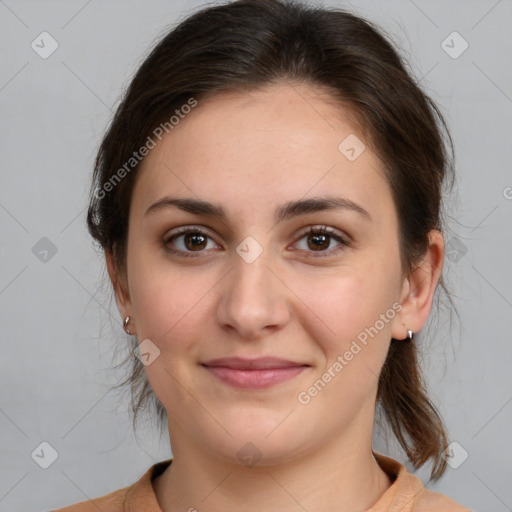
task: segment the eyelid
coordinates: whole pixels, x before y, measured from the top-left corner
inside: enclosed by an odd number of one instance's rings
[[[191,232],[198,233],[206,235],[212,239],[214,238],[211,235],[209,229],[199,225],[186,225],[180,227],[174,228],[167,231],[164,235],[164,241],[168,241],[169,239],[182,234]]]
[[[339,237],[342,241],[348,245],[352,242],[352,237],[346,232],[325,224],[318,224],[314,225],[311,225],[306,228],[300,232],[298,236],[302,237],[307,234],[325,233],[332,236]]]
[[[191,233],[204,235],[206,237],[210,240],[214,241],[217,245],[221,245],[215,241],[215,238],[208,229],[202,226],[196,225],[187,225],[180,227],[171,229],[166,232],[163,238],[164,245],[168,243],[171,239],[176,238],[181,235]],[[180,250],[176,252],[181,252]]]

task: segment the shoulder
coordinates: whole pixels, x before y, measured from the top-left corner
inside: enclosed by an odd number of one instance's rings
[[[467,508],[444,495],[433,491],[430,491],[424,488],[423,490],[419,492],[415,505],[414,512],[430,512],[434,510],[437,512],[472,512]]]
[[[102,497],[91,499],[70,505],[66,507],[53,510],[50,512],[96,512],[100,511],[111,512],[161,512],[152,485],[152,480],[164,471],[172,462],[172,458],[157,463],[152,466],[142,475],[140,479],[131,485],[115,491]]]
[[[392,479],[393,483],[386,493],[383,495],[376,505],[369,510],[372,512],[434,512],[471,512],[469,509],[442,494],[426,489],[419,478],[406,470],[404,466],[396,460],[379,453],[373,452],[377,461],[383,470],[385,470]]]
[[[81,502],[62,508],[57,509],[51,512],[98,512],[98,510],[107,510],[110,512],[123,512],[125,500],[130,487],[127,487],[113,492],[102,497],[96,498]]]

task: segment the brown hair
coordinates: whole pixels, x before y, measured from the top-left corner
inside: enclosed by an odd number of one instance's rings
[[[100,146],[96,159],[87,221],[90,233],[102,247],[113,251],[117,267],[124,271],[130,202],[138,165],[128,170],[126,164],[137,149],[143,146],[157,127],[168,120],[175,111],[192,100],[200,101],[220,91],[260,87],[281,80],[327,88],[335,99],[353,108],[368,134],[372,147],[384,163],[399,218],[400,255],[404,274],[410,273],[428,248],[428,231],[442,228],[441,201],[446,178],[453,177],[453,146],[443,117],[434,103],[421,89],[408,71],[394,46],[380,30],[361,17],[339,9],[326,9],[281,0],[240,0],[223,5],[208,7],[190,16],[163,37],[142,63],[126,91]],[[416,469],[432,458],[432,479],[438,479],[447,468],[442,453],[448,443],[442,421],[426,393],[417,359],[416,339],[411,343],[393,340],[379,379],[377,399],[397,439]],[[161,427],[167,413],[152,391],[140,361],[131,355],[131,374],[119,385],[130,384],[134,425],[138,411],[149,401],[155,404]],[[438,284],[448,294],[442,276]]]

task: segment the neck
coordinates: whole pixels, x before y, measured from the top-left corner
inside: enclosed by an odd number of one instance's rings
[[[314,511],[364,512],[373,506],[391,485],[391,480],[378,464],[371,450],[371,435],[363,444],[360,433],[354,440],[346,436],[342,440],[336,439],[302,456],[281,464],[247,467],[238,463],[222,460],[217,456],[190,446],[185,450],[173,449],[173,463],[158,477],[152,482],[157,499],[163,512],[171,512],[177,510],[195,510],[205,512],[222,510],[228,512],[242,509],[251,512],[261,511],[270,508],[285,512],[300,509]],[[177,447],[182,447],[184,443],[172,443]]]

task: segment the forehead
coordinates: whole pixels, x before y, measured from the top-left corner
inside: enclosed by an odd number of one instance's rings
[[[327,92],[304,85],[292,85],[284,83],[246,92],[241,91],[222,93],[202,101],[167,134],[145,158],[141,165],[132,201],[137,209],[147,206],[166,194],[192,196],[221,203],[229,213],[238,214],[244,205],[270,207],[287,200],[335,193],[343,195],[370,208],[392,208],[391,195],[380,160],[371,150],[351,111],[338,104]]]

